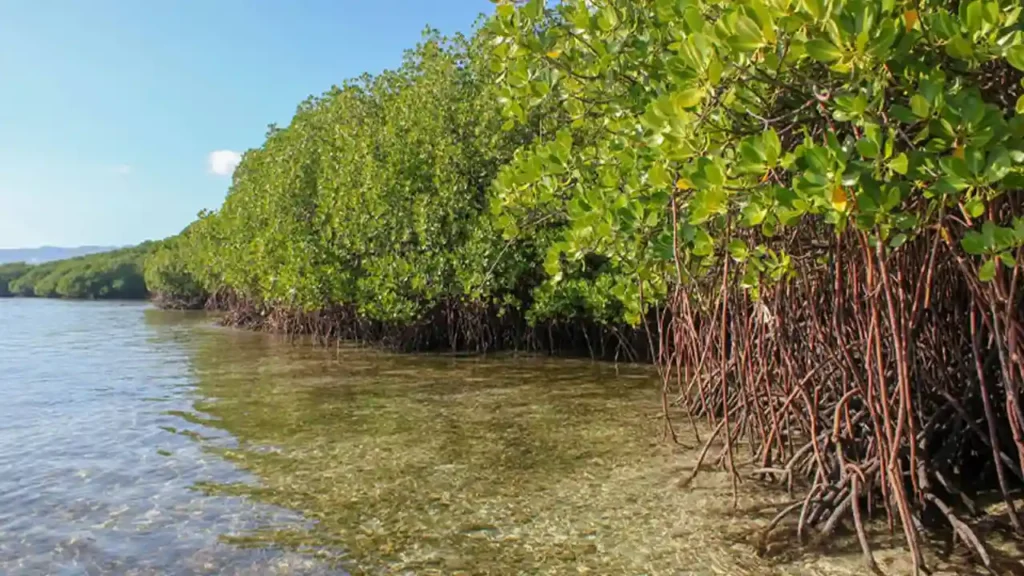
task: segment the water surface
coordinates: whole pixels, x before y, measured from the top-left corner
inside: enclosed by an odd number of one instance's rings
[[[662,443],[658,385],[650,368],[560,359],[393,354],[345,346],[324,348],[269,335],[220,328],[206,315],[160,311],[142,304],[0,300],[0,574],[261,574],[667,574],[860,574],[858,548],[846,543],[839,562],[781,545],[787,555],[770,561],[757,556],[753,542],[786,497],[747,482],[734,510],[729,478],[711,468],[685,490],[677,488],[697,444],[684,433],[689,450]]]
[[[189,428],[184,417],[201,398],[192,371],[192,326],[152,322],[151,312],[139,304],[0,299],[0,542],[0,574],[164,573],[223,574],[316,573],[320,567],[313,557],[273,548],[247,549],[221,543],[219,537],[269,526],[302,525],[305,521],[293,511],[238,497],[204,497],[192,489],[196,482],[257,482],[251,474],[209,451],[238,444],[226,431],[202,428],[203,440],[173,431]]]
[[[636,472],[629,466],[658,444],[650,426],[636,411],[654,408],[651,374],[644,369],[562,360],[395,355],[349,347],[322,349],[270,336],[216,328],[208,317],[161,311],[135,303],[99,303],[0,299],[0,489],[0,573],[262,574],[483,572],[490,573],[582,565],[599,569],[637,554],[618,534],[619,512],[592,505],[596,498],[643,499],[643,494],[608,494],[608,475]]]

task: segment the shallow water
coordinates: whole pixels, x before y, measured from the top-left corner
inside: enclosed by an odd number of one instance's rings
[[[201,441],[170,430],[190,427],[179,413],[190,414],[202,399],[192,367],[196,349],[195,325],[162,322],[158,314],[138,304],[69,302],[0,299],[0,518],[0,574],[165,573],[214,574],[265,574],[315,572],[320,568],[315,560],[280,548],[245,549],[219,542],[221,536],[272,526],[302,525],[304,519],[293,511],[238,497],[206,497],[192,490],[197,482],[255,482],[253,475],[210,452],[214,449],[238,444],[227,431],[192,427],[205,436]]]
[[[698,441],[681,425],[683,448],[661,442],[660,400],[656,378],[649,368],[559,359],[392,354],[351,347],[321,348],[279,337],[219,328],[204,314],[161,311],[142,304],[0,300],[0,575],[157,574],[616,574],[841,575],[863,573],[855,540],[848,534],[827,544],[828,555],[794,546],[792,534],[776,530],[765,558],[755,553],[760,531],[788,498],[781,490],[745,481],[734,509],[730,478],[712,467],[683,490],[677,484],[691,468]],[[898,541],[875,555],[888,574],[907,573],[907,558]]]
[[[322,349],[270,336],[215,328],[207,316],[160,311],[134,303],[91,303],[17,299],[0,302],[0,573],[272,574],[481,572],[500,573],[581,566],[601,571],[635,553],[606,538],[600,527],[620,523],[619,512],[588,505],[602,498],[643,498],[642,494],[605,494],[608,475],[625,471],[657,442],[650,425],[636,413],[655,407],[651,375],[643,369],[565,360],[394,355],[353,348]]]

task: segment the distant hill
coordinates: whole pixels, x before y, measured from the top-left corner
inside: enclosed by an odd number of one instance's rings
[[[76,257],[91,254],[107,252],[118,249],[118,247],[108,246],[53,247],[48,245],[36,248],[0,249],[0,264],[15,262],[26,262],[32,264],[37,264]]]

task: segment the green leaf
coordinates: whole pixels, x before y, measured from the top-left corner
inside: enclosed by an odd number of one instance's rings
[[[920,118],[927,118],[930,114],[930,105],[927,99],[920,94],[915,94],[910,101],[912,113]]]
[[[781,143],[778,135],[774,128],[769,128],[762,136],[766,161],[769,165],[774,166],[781,153]]]
[[[809,169],[813,172],[822,175],[828,171],[829,165],[827,152],[825,148],[817,147],[804,150],[803,158],[807,163]]]
[[[741,212],[741,225],[747,228],[757,226],[763,222],[767,214],[767,210],[759,204],[755,204],[751,203],[744,207]]]
[[[913,124],[919,121],[919,118],[909,108],[899,105],[894,105],[890,107],[891,115],[902,122],[909,124]]]
[[[868,190],[862,190],[856,194],[856,203],[859,211],[863,213],[868,213],[877,211],[879,207],[876,200]]]
[[[999,2],[996,0],[985,0],[983,7],[983,18],[985,22],[994,25],[999,24],[1000,8]]]
[[[648,172],[648,179],[653,186],[660,187],[666,187],[672,184],[672,178],[667,169],[661,163],[655,163]]]
[[[733,259],[739,262],[745,261],[749,254],[749,251],[745,243],[741,240],[737,239],[732,239],[728,245],[728,250]]]
[[[676,114],[674,99],[669,95],[663,95],[663,96],[654,101],[650,106],[658,116],[665,118],[673,118]]]
[[[1001,252],[998,256],[1001,261],[1002,261],[1003,265],[1009,268],[1015,268],[1016,264],[1014,257],[1008,252]]]
[[[973,44],[968,40],[959,34],[952,37],[946,45],[946,51],[948,55],[954,58],[966,60],[971,58],[973,55]]]
[[[968,183],[962,179],[955,176],[945,176],[940,178],[932,185],[931,190],[939,194],[948,195],[953,195],[969,187]]]
[[[900,247],[905,243],[907,239],[907,235],[903,233],[899,233],[892,237],[890,241],[890,246],[895,249]]]
[[[741,279],[741,287],[746,289],[755,288],[759,283],[759,276],[757,270],[752,267],[748,266],[745,271]]]
[[[723,68],[721,61],[717,58],[712,58],[707,67],[708,82],[713,86],[718,85],[721,79]]]
[[[1004,147],[998,147],[990,152],[987,161],[987,166],[985,170],[985,179],[988,184],[993,184],[1005,178],[1009,173],[1012,167],[1012,161],[1009,153]]]
[[[965,204],[965,211],[973,218],[979,218],[985,211],[985,206],[983,201],[977,198],[973,198]]]
[[[496,8],[497,13],[500,17],[507,18],[513,16],[515,12],[515,7],[510,4],[501,4]]]
[[[723,172],[716,162],[707,162],[704,166],[702,173],[706,180],[713,186],[722,186],[725,182],[725,177]]]
[[[821,39],[814,39],[809,41],[805,44],[805,48],[808,54],[814,59],[824,63],[830,63],[840,59],[843,53],[836,46],[825,40]]]
[[[544,271],[550,276],[555,276],[561,269],[561,264],[562,246],[558,244],[553,246],[547,253],[544,263]]]
[[[965,162],[971,174],[979,176],[983,174],[987,166],[985,155],[983,150],[973,146],[970,146],[965,149]]]
[[[671,21],[675,16],[675,6],[676,2],[673,0],[656,0],[655,7],[656,13],[659,19],[663,21]]]
[[[948,39],[958,32],[960,26],[954,20],[951,14],[945,10],[938,10],[928,18],[928,27],[936,33],[939,38],[944,39]]]
[[[995,246],[995,234],[997,227],[995,223],[991,221],[985,221],[982,226],[982,231],[981,233],[985,243],[985,248],[990,249]]]
[[[889,162],[889,167],[895,172],[902,175],[906,175],[909,167],[909,163],[908,158],[905,153],[901,153]]]
[[[742,45],[747,46],[753,46],[755,48],[763,43],[763,35],[761,30],[753,20],[748,17],[741,14],[736,21],[736,33]]]
[[[869,45],[868,50],[869,54],[881,60],[886,60],[890,49],[897,37],[897,31],[896,26],[892,20],[886,19],[882,24],[877,36]]]
[[[866,138],[862,138],[856,142],[856,147],[859,153],[866,158],[872,159],[878,156],[880,151],[877,143]]]
[[[543,12],[543,2],[540,0],[530,0],[522,9],[523,12],[528,18],[535,19],[541,16]]]
[[[961,6],[964,14],[964,23],[970,32],[979,32],[984,24],[982,9],[982,4],[981,0],[974,0],[964,5],[962,2]]]
[[[995,259],[989,259],[978,269],[978,278],[983,282],[989,282],[995,277]]]
[[[616,18],[614,9],[610,6],[607,6],[598,12],[597,17],[597,23],[599,28],[603,31],[607,32],[612,30],[616,24]]]
[[[677,11],[681,11],[684,20],[689,28],[689,33],[694,33],[701,32],[705,26],[705,22],[700,11],[693,5],[688,6],[686,2],[675,0]]]
[[[652,244],[655,253],[660,259],[668,261],[673,259],[675,254],[673,239],[671,232],[664,232],[658,236]]]
[[[970,97],[963,106],[961,117],[967,124],[975,125],[979,124],[983,119],[986,111],[984,102],[979,98]],[[950,128],[944,127],[944,130],[951,135],[953,131]]]
[[[1014,247],[1016,244],[1016,235],[1014,229],[1005,227],[995,226],[993,232],[993,248],[997,250],[1003,250]]]
[[[982,234],[974,231],[968,231],[961,241],[962,248],[969,254],[978,255],[984,254],[986,250],[986,243]]]
[[[903,198],[899,187],[895,186],[888,186],[885,190],[885,198],[882,207],[886,210],[891,210],[898,206]]]
[[[1023,95],[1017,100],[1016,105],[1016,110],[1017,114],[1022,115],[1024,115],[1024,95]]]
[[[698,228],[694,237],[692,253],[697,256],[707,256],[713,253],[714,247],[713,241],[709,234],[702,228]]]
[[[824,0],[802,0],[803,8],[816,20],[821,19],[825,13],[825,9]]]
[[[940,166],[947,175],[963,180],[973,178],[965,160],[962,158],[954,156],[945,156],[939,159]]]
[[[1006,60],[1015,68],[1024,72],[1024,45],[1017,45],[1008,49],[1006,53]],[[1021,109],[1021,105],[1018,100],[1018,113]]]
[[[674,98],[676,105],[682,108],[690,108],[696,106],[701,103],[704,97],[704,91],[699,88],[691,88],[677,93]]]
[[[763,142],[756,139],[747,139],[742,141],[739,147],[739,152],[741,157],[745,162],[759,166],[763,166],[766,162],[766,155],[763,149]]]

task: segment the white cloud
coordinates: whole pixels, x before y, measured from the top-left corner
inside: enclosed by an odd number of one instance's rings
[[[217,175],[224,176],[230,176],[241,161],[241,153],[230,150],[218,150],[210,153],[208,157],[208,163],[210,172]]]
[[[112,167],[112,171],[117,174],[122,175],[129,175],[132,171],[132,167],[126,164],[117,165]]]

